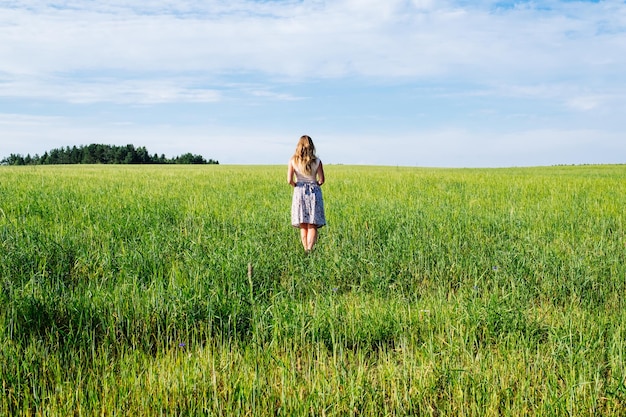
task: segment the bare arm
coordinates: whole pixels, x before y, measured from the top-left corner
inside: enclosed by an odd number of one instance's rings
[[[320,160],[317,170],[318,185],[320,186],[325,183],[325,178],[323,166],[322,162]]]
[[[288,165],[287,178],[287,182],[293,187],[295,187],[296,184],[294,180],[294,169],[292,160],[290,160]]]

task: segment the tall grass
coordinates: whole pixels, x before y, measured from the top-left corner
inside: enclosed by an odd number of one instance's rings
[[[0,176],[0,413],[18,415],[533,415],[626,415],[626,315],[622,299],[626,289],[626,166],[606,166],[468,170],[328,166],[324,192],[328,223],[313,254],[304,256],[297,233],[289,224],[290,189],[284,182],[284,167],[220,166],[95,166],[1,167]]]

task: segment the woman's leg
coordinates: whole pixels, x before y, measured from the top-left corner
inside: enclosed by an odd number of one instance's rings
[[[312,250],[317,240],[318,235],[317,230],[317,225],[313,224],[308,224],[307,227],[308,230],[306,234],[307,240],[307,245],[305,249],[310,251],[311,250]]]
[[[301,224],[300,225],[300,235],[302,244],[304,249],[308,251],[308,228],[309,224],[303,224],[305,223]]]

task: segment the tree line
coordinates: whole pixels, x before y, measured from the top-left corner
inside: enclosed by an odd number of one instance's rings
[[[0,161],[4,165],[43,165],[66,164],[220,164],[215,160],[211,159],[207,160],[202,156],[188,153],[172,158],[166,158],[164,154],[160,155],[155,154],[150,155],[145,147],[136,147],[130,144],[123,146],[96,144],[57,148],[45,153],[41,156],[37,154],[31,155],[12,154]]]

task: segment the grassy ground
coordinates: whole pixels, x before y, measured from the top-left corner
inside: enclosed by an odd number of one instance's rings
[[[285,183],[285,167],[219,166],[89,166],[1,167],[0,180],[0,414],[27,415],[464,415],[626,415],[626,312],[623,299],[626,287],[626,166],[594,166],[472,170],[326,166],[327,182],[323,187],[328,223],[313,254],[304,256],[297,232],[289,224],[290,188]]]

